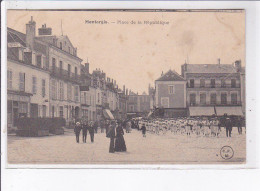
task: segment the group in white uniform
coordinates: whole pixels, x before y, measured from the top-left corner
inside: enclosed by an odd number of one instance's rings
[[[145,125],[148,132],[154,133],[158,135],[161,134],[166,134],[168,130],[169,131],[174,134],[185,134],[189,137],[192,133],[198,136],[203,136],[210,137],[208,136],[218,137],[219,135],[220,130],[219,125],[219,120],[216,118],[209,119],[205,118],[201,119],[202,118],[177,118],[175,119],[161,119],[145,120],[143,119],[139,121],[139,126],[140,128],[143,124]]]

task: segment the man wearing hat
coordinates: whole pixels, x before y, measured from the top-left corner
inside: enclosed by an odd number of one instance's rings
[[[74,130],[76,137],[76,142],[79,143],[79,137],[81,129],[81,125],[80,122],[76,122],[76,124]]]
[[[226,136],[229,137],[231,137],[232,127],[232,123],[231,119],[227,117],[225,121],[226,132]]]

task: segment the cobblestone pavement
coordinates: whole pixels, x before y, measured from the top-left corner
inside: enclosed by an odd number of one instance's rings
[[[147,137],[143,138],[140,131],[134,130],[130,133],[125,133],[124,137],[126,142],[127,152],[123,153],[116,153],[112,154],[108,152],[109,143],[109,139],[105,137],[105,133],[101,133],[95,134],[95,142],[90,144],[90,138],[88,133],[87,143],[82,143],[82,136],[79,144],[76,143],[74,133],[70,130],[66,130],[64,135],[41,137],[18,137],[14,135],[8,136],[8,163],[13,164],[97,164],[141,164],[145,163],[150,164],[154,164],[158,163],[163,164],[168,164],[199,163],[203,164],[214,163],[228,163],[232,162],[239,163],[245,162],[246,154],[246,134],[238,135],[236,129],[234,129],[232,138],[226,138],[224,130],[223,129],[219,138],[213,137],[197,137],[193,133],[190,138],[185,135],[175,135],[170,132],[164,135],[158,135],[147,133]],[[226,145],[231,146],[234,151],[234,156],[229,160],[222,159],[220,155],[220,149]]]

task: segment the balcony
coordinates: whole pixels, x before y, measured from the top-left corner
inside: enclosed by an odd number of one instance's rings
[[[233,103],[230,101],[226,103],[222,103],[219,101],[215,103],[213,103],[207,102],[203,104],[201,103],[191,103],[187,102],[187,105],[190,106],[241,106],[242,104],[242,102],[240,101],[233,102]]]
[[[69,71],[60,68],[54,67],[52,67],[51,70],[51,76],[59,78],[65,81],[68,81],[79,84],[81,83],[80,77],[79,75],[75,75],[75,73],[67,72]]]
[[[235,88],[233,89],[238,88],[240,88],[240,84],[235,85],[237,86],[228,85],[222,86],[218,84],[214,85],[208,84],[203,85],[205,86],[197,85],[197,84],[193,86],[191,86],[188,84],[187,83],[187,88],[193,89],[191,88],[202,89],[215,89],[213,88],[217,89],[216,88],[220,89]]]

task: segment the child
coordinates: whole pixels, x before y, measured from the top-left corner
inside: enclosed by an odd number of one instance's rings
[[[144,123],[142,123],[142,127],[141,128],[143,137],[146,137],[146,127]]]

